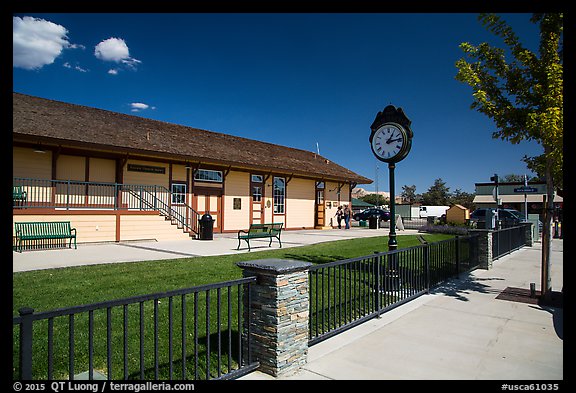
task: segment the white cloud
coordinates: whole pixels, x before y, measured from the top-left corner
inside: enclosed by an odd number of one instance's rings
[[[124,40],[120,38],[110,38],[105,40],[104,40],[95,46],[95,51],[94,53],[97,58],[104,61],[110,61],[123,64],[130,68],[134,68],[142,62],[138,60],[130,57],[129,49]]]
[[[78,65],[77,65],[73,67],[69,62],[65,62],[63,65],[63,67],[70,69],[74,69],[80,72],[84,72],[83,73],[90,71],[88,70],[83,68]]]
[[[152,110],[156,109],[153,105],[151,108],[148,104],[136,102],[130,104],[132,113],[133,112],[139,112],[148,109],[152,109]]]
[[[110,69],[108,72],[108,74],[115,75],[119,74],[118,73],[118,69]]]
[[[30,70],[38,69],[48,64],[52,64],[57,57],[62,53],[63,49],[71,47],[67,37],[68,30],[62,26],[46,20],[26,16],[22,18],[18,17],[13,17],[13,66]]]

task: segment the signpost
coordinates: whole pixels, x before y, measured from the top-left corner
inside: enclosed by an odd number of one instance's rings
[[[514,192],[517,193],[524,193],[525,215],[525,219],[527,222],[528,218],[528,214],[527,195],[529,193],[534,193],[538,192],[538,189],[534,187],[529,187],[528,184],[527,177],[528,176],[524,175],[524,187],[514,188]]]

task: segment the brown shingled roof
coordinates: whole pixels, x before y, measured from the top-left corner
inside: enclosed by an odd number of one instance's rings
[[[129,152],[133,155],[157,155],[161,157],[172,157],[177,160],[235,166],[255,170],[272,169],[276,172],[368,184],[372,181],[324,158],[311,152],[220,133],[78,105],[61,102],[17,93],[13,93],[13,141],[32,140],[34,137],[57,145],[125,152]]]

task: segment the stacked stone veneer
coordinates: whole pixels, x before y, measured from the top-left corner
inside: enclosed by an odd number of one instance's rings
[[[251,285],[250,294],[244,293],[244,311],[248,309],[248,303],[250,303],[251,315],[244,318],[245,323],[250,323],[251,337],[251,343],[250,347],[252,358],[260,363],[259,370],[273,376],[288,375],[297,370],[307,362],[309,331],[309,299],[308,270],[311,264],[306,262],[275,259],[267,259],[237,263],[242,268],[244,277],[257,276],[257,282]]]
[[[478,257],[479,261],[479,268],[488,270],[492,268],[493,263],[492,246],[492,230],[485,230],[481,229],[479,230],[472,230],[471,232],[477,233],[479,235],[478,242],[478,249],[479,253]]]
[[[478,256],[479,260],[479,267],[483,269],[490,270],[493,266],[493,257],[492,250],[493,234],[494,230],[476,229],[469,232],[476,233],[479,235],[479,242],[478,246],[479,254]],[[533,240],[531,226],[533,225],[530,223],[523,223],[525,234],[525,245],[531,247],[533,246]]]

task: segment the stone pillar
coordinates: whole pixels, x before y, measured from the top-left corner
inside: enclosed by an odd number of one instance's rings
[[[478,229],[474,229],[469,232],[479,235],[478,244],[478,248],[479,268],[488,270],[492,268],[493,257],[492,254],[492,230]]]
[[[243,271],[243,277],[257,276],[257,281],[250,288],[251,315],[244,320],[250,323],[251,334],[251,351],[253,359],[260,363],[259,370],[273,376],[288,375],[294,373],[307,362],[309,331],[309,295],[308,272],[311,263],[292,260],[268,259],[236,263]],[[244,309],[247,310],[248,296],[244,295]]]

